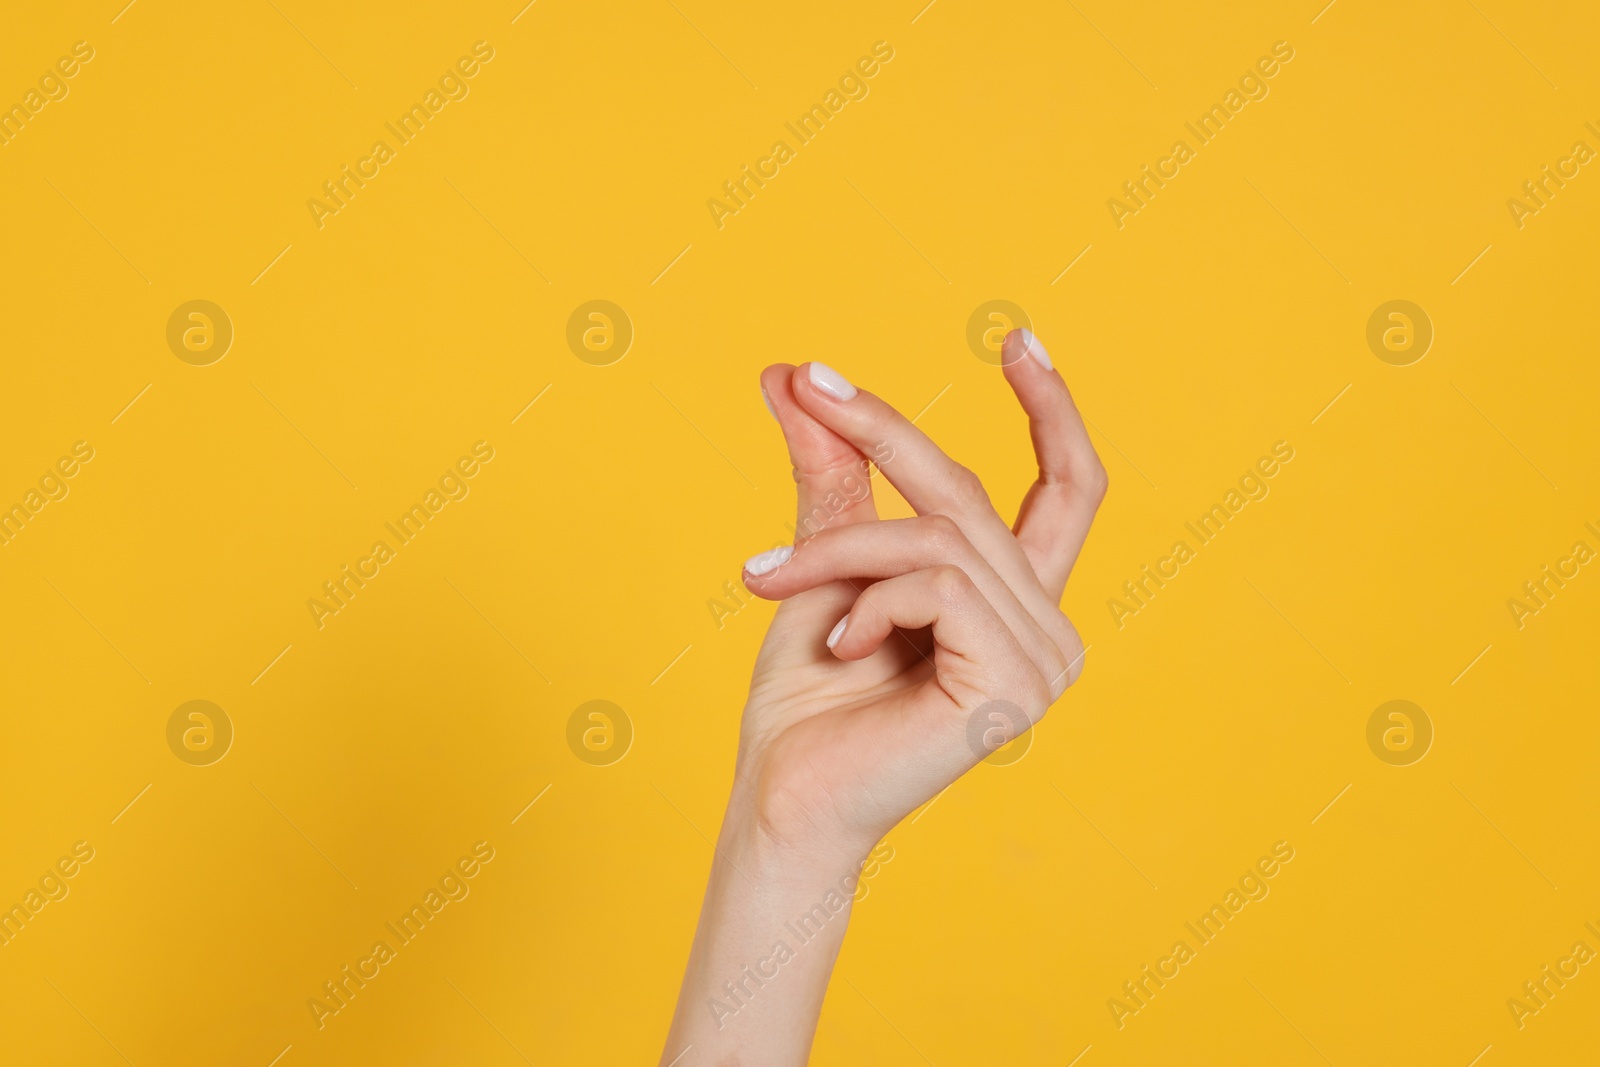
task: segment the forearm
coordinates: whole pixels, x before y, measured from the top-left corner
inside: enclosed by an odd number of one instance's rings
[[[862,861],[845,854],[809,855],[775,844],[754,825],[753,806],[740,798],[738,786],[717,843],[710,879],[675,1016],[661,1063],[675,1067],[788,1066],[806,1063],[825,992],[847,925]]]

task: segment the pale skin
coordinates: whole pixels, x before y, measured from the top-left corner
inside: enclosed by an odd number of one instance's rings
[[[784,433],[795,472],[802,538],[791,553],[763,553],[746,564],[743,582],[756,596],[781,602],[757,658],[742,724],[733,785],[677,1008],[661,1061],[662,1067],[787,1067],[806,1063],[827,986],[849,918],[851,893],[871,850],[894,826],[976,764],[986,752],[972,744],[969,723],[998,707],[1016,707],[1035,723],[1082,671],[1083,643],[1058,604],[1108,482],[1068,389],[1036,337],[1013,330],[1003,342],[1003,373],[1026,414],[1040,473],[1009,528],[978,481],[893,407],[820,364],[768,366],[761,387]],[[917,512],[913,519],[879,520],[863,470],[868,458]]]

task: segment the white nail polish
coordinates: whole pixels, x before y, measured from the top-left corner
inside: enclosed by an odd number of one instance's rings
[[[794,551],[791,546],[782,546],[757,554],[746,561],[744,568],[750,575],[758,577],[765,576],[790,560]]]
[[[826,645],[830,650],[834,648],[842,637],[844,631],[849,620],[849,616],[840,619],[828,636],[826,640]]]
[[[841,401],[847,401],[857,396],[857,389],[834,369],[820,362],[811,362],[809,369],[810,381],[814,386],[827,395]]]
[[[1053,364],[1044,346],[1028,328],[1021,328],[1020,332],[1027,353],[1031,355],[1047,370],[1053,369]]]
[[[767,409],[774,419],[777,418],[775,410],[771,402],[768,394],[764,387],[761,387],[761,394],[763,401]]]

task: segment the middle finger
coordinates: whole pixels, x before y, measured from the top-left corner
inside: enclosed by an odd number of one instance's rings
[[[995,511],[977,475],[952,459],[907,418],[876,395],[857,389],[827,365],[811,362],[798,369],[792,379],[793,394],[809,412],[877,463],[879,469],[919,515],[941,514],[951,518],[1033,616],[1042,621],[1059,611],[1043,590],[1036,573],[1004,520]]]
[[[742,580],[749,592],[766,599],[782,600],[818,586],[842,580],[882,580],[941,565],[959,566],[994,610],[1043,678],[1051,682],[1052,698],[1065,690],[1069,664],[1067,648],[1072,642],[1071,631],[1064,625],[1052,632],[1038,622],[948,516],[932,515],[849,525],[826,530],[796,547],[789,560],[773,568],[760,555],[747,564]]]

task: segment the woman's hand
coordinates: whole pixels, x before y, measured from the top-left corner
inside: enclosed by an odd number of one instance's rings
[[[680,1063],[804,1063],[861,864],[879,838],[999,745],[1038,720],[1082,670],[1083,645],[1058,603],[1108,482],[1075,405],[1042,345],[1025,330],[1004,339],[1004,373],[1028,416],[1040,475],[1023,502],[1013,531],[995,511],[977,476],[951,459],[899,412],[822,364],[768,367],[761,386],[787,440],[800,494],[796,545],[764,552],[746,563],[744,585],[757,596],[782,601],[758,657],[741,733],[734,788],[665,1063],[689,1045]],[[915,518],[879,521],[870,495],[869,460],[917,511]]]
[[[1037,721],[1081,671],[1083,644],[1057,604],[1106,486],[1106,476],[1068,392],[1037,339],[1014,330],[1005,343],[1006,375],[1029,417],[1041,471],[1012,530],[996,512],[976,475],[955,462],[899,412],[821,364],[768,368],[762,384],[791,446],[800,498],[799,545],[758,555],[745,567],[744,584],[756,596],[783,601],[758,657],[743,726],[740,771],[750,781],[759,827],[781,844],[809,851],[841,850],[861,856],[894,825],[988,754],[970,742],[1006,724],[990,718],[1019,708],[1029,724]],[[863,468],[870,458],[918,514],[915,518],[878,521]]]

